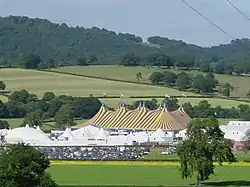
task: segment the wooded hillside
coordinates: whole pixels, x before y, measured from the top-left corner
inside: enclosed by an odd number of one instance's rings
[[[56,24],[44,19],[32,19],[27,17],[15,16],[8,17],[0,17],[0,58],[11,60],[20,58],[22,55],[33,52],[38,54],[44,60],[53,59],[59,64],[69,65],[76,63],[77,59],[83,56],[87,58],[97,57],[96,64],[119,64],[121,61],[121,57],[128,53],[132,53],[136,55],[140,61],[146,64],[151,64],[152,56],[157,54],[162,57],[159,61],[169,60],[170,57],[173,62],[171,65],[184,66],[188,62],[189,66],[197,68],[208,62],[212,68],[217,66],[218,73],[228,71],[226,72],[246,73],[250,72],[250,39],[244,39],[232,41],[230,44],[206,48],[186,43],[182,41],[178,41],[156,36],[147,38],[147,43],[143,43],[142,38],[129,33],[117,33],[95,27],[91,28],[77,27],[70,27],[65,24]]]

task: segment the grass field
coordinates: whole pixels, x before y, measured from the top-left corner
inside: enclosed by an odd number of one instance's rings
[[[20,126],[23,122],[23,118],[9,118],[5,119],[7,118],[1,119],[0,117],[0,120],[4,120],[9,122],[7,123],[9,123],[11,128],[15,128]],[[54,122],[46,122],[42,125],[42,129],[44,130],[48,130],[56,128],[54,126]],[[80,124],[81,124],[87,120],[75,120],[75,123]]]
[[[163,70],[159,68],[136,67],[111,66],[92,66],[82,67],[76,66],[73,66],[69,67],[63,67],[55,69],[53,70],[64,72],[75,73],[81,75],[96,76],[106,78],[110,78],[120,80],[137,81],[135,76],[137,72],[141,72],[142,74],[142,78],[141,82],[149,82],[149,80],[148,79],[152,72],[159,71],[172,71],[176,73],[179,73],[180,71],[176,69],[167,70]],[[250,77],[233,76],[227,75],[223,75],[215,74],[216,79],[221,83],[229,82],[231,84],[235,87],[234,91],[232,91],[232,96],[246,97],[245,96],[249,89],[249,85]],[[201,72],[197,71],[187,71],[187,73],[192,74],[201,74]]]
[[[83,165],[53,165],[48,170],[54,180],[60,185],[117,185],[129,185],[152,186],[167,185],[171,186],[175,185],[182,186],[187,186],[195,183],[195,178],[183,180],[180,175],[179,166],[173,166],[163,165],[159,162],[158,165],[111,165],[105,164]],[[241,181],[242,186],[250,186],[249,177],[249,171],[250,167],[238,166],[225,166],[221,167],[216,167],[216,172],[207,183],[212,186],[221,186],[224,184],[228,184],[225,186],[233,185],[238,183],[238,187]]]
[[[120,96],[121,92],[125,97],[132,96],[147,96],[156,95],[163,96],[166,92],[170,95],[181,95],[182,92],[174,89],[168,88],[159,87],[147,85],[142,85],[131,83],[125,83],[114,81],[110,81],[90,78],[54,73],[37,71],[33,70],[15,69],[0,69],[0,79],[4,81],[7,86],[6,90],[11,91],[25,89],[30,92],[39,96],[42,96],[44,92],[53,92],[59,95],[66,94],[64,95],[81,96],[89,96],[91,93],[95,96],[103,96],[103,92],[108,96]],[[196,95],[192,93],[187,93],[183,92],[187,95]]]
[[[123,98],[124,102],[130,104],[139,99],[130,99],[129,96],[150,96],[155,95],[164,96],[166,92],[169,95],[180,95],[183,93],[174,89],[161,87],[128,83],[114,81],[110,81],[92,78],[87,78],[78,76],[61,74],[60,73],[44,72],[31,70],[17,69],[0,69],[0,79],[4,81],[7,86],[7,90],[12,91],[25,89],[32,93],[42,96],[44,92],[53,92],[59,95],[61,94],[77,96],[88,96],[92,93],[95,96],[103,96],[103,92],[108,96],[119,96],[122,92],[125,97]],[[108,77],[106,75],[115,76],[110,78],[124,79],[131,77],[132,81],[132,73],[134,73],[141,69],[149,74],[153,70],[141,67],[135,67],[133,68],[117,66],[102,66],[104,70],[101,69],[100,66],[92,66],[88,67],[77,67],[81,70],[87,69],[88,71],[81,71],[83,74],[92,75],[96,72],[96,76]],[[223,107],[228,107],[237,106],[240,104],[249,104],[248,102],[206,98],[212,106],[220,105]],[[102,99],[106,104],[115,108],[116,108],[121,100],[119,99]],[[179,102],[191,102],[191,104],[196,105],[205,98],[198,99],[188,98],[179,98]],[[58,70],[73,72],[75,67],[67,67]],[[0,96],[0,100],[6,101],[8,97]],[[196,95],[193,93],[187,92],[186,95]],[[117,72],[121,71],[124,70],[118,77]],[[132,70],[131,76],[129,76],[129,71]],[[106,73],[110,70],[110,74]],[[151,99],[143,99],[147,101]],[[162,98],[157,100],[162,101]]]
[[[3,102],[7,102],[8,101],[8,97],[1,95],[0,96],[0,100]]]
[[[193,105],[198,105],[201,100],[206,100],[210,103],[212,107],[216,107],[216,106],[220,105],[224,108],[227,108],[236,107],[241,104],[245,104],[249,105],[250,103],[241,101],[230,100],[215,98],[177,98],[179,102],[180,103],[184,103],[189,102]],[[114,108],[117,108],[119,105],[119,103],[124,102],[127,104],[131,104],[136,101],[139,100],[150,100],[152,99],[142,98],[144,99],[136,98],[123,98],[121,99],[117,98],[114,98],[110,99],[99,99],[105,103],[105,105],[110,106]],[[157,98],[158,103],[161,103],[163,100],[163,98]]]

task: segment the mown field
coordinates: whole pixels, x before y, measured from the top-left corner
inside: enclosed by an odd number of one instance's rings
[[[125,97],[134,96],[164,96],[166,93],[170,95],[180,95],[183,93],[187,95],[195,95],[194,93],[180,92],[174,89],[154,86],[148,85],[143,85],[131,83],[126,83],[114,81],[110,81],[92,78],[88,78],[49,72],[44,72],[32,70],[18,69],[7,69],[3,68],[5,69],[0,69],[0,80],[3,80],[7,86],[6,90],[11,91],[25,89],[30,92],[39,96],[42,96],[44,92],[53,92],[58,95],[63,95],[61,94],[76,96],[88,96],[91,94],[94,96],[103,96],[103,92],[108,96],[120,96],[121,92]]]
[[[23,122],[24,119],[22,118],[7,118],[7,119],[5,118],[1,119],[0,117],[0,120],[4,120],[9,122],[7,123],[9,123],[11,128],[15,128],[20,126]],[[55,128],[54,123],[55,122],[44,122],[44,123],[41,128],[43,129],[41,130],[48,130],[53,129]],[[79,124],[81,124],[87,120],[82,119],[84,120],[77,120],[73,121],[78,125]]]
[[[223,108],[227,108],[236,107],[241,104],[247,104],[249,105],[250,103],[242,101],[229,100],[216,98],[177,98],[180,104],[183,103],[190,102],[193,106],[198,105],[200,101],[205,100],[206,100],[210,103],[212,107],[217,107],[215,106],[221,105]],[[124,102],[127,104],[131,104],[134,102],[138,100],[152,100],[149,98],[150,99],[146,98],[123,98],[121,99],[117,98],[114,98],[110,99],[100,99],[101,101],[105,103],[105,105],[110,106],[114,108],[117,108],[119,105],[119,103]],[[163,101],[163,98],[156,98],[159,104],[160,103]]]
[[[91,78],[87,78],[78,76],[61,74],[60,73],[44,72],[32,70],[16,69],[0,69],[0,79],[6,83],[8,92],[23,89],[25,89],[32,93],[42,96],[44,92],[53,92],[59,95],[63,94],[77,96],[89,96],[91,93],[95,96],[103,96],[103,92],[108,96],[120,96],[121,92],[124,95],[123,102],[130,104],[139,99],[132,99],[127,97],[134,96],[164,96],[165,94],[172,95],[180,95],[183,93],[175,89],[153,86],[128,83]],[[250,104],[247,102],[219,99],[203,98],[198,99],[194,98],[177,98],[181,102],[191,102],[191,104],[196,105],[202,100],[207,99],[212,106],[220,105],[223,107],[228,107],[237,106],[240,104]],[[89,67],[79,67],[80,70],[86,68],[91,70],[86,72],[91,75],[96,71],[96,75],[105,77],[105,71],[107,76],[109,75],[105,69],[110,69],[110,75],[115,76],[117,72],[114,68],[118,67],[118,70],[124,69],[124,74],[122,74],[117,78],[126,78],[130,71],[125,67],[115,66],[103,66],[104,70],[102,72],[100,66],[91,66]],[[120,99],[103,99],[106,104],[112,107],[116,108],[121,101]],[[151,72],[152,70],[141,67],[136,67],[134,68],[128,68],[136,72],[141,68]],[[59,70],[69,71],[73,71],[75,67],[66,67]],[[6,101],[8,97],[0,96],[0,100]],[[194,93],[184,92],[187,95],[195,95]],[[143,99],[147,101],[151,99]],[[162,98],[157,100],[162,101]]]
[[[116,164],[104,164],[106,163],[92,164],[66,164],[62,165],[52,164],[51,168],[48,170],[54,180],[60,185],[73,185],[77,186],[86,185],[104,185],[109,186],[116,185],[123,186],[121,185],[142,186],[158,186],[162,185],[177,186],[188,186],[195,183],[195,177],[188,179],[181,179],[180,171],[179,170],[179,166],[175,165],[158,163],[148,165],[145,162],[143,165],[124,163],[126,164],[121,164],[121,161]],[[222,167],[216,167],[215,174],[207,181],[207,185],[212,186],[250,186],[249,175],[250,166],[231,166],[227,165]]]
[[[81,75],[95,76],[97,77],[110,78],[118,80],[123,80],[132,81],[136,82],[136,75],[137,71],[142,73],[142,78],[141,82],[149,82],[149,80],[148,79],[152,72],[159,71],[172,71],[175,73],[180,73],[180,71],[176,69],[172,69],[168,70],[165,69],[163,70],[159,68],[138,67],[134,67],[112,66],[90,66],[82,67],[76,66],[72,66],[70,67],[63,67],[54,69],[52,69],[57,71],[71,73],[75,73]],[[225,75],[215,74],[216,79],[221,83],[229,82],[231,84],[235,87],[234,91],[232,91],[232,96],[237,96],[245,98],[247,93],[249,89],[249,85],[250,77],[246,77],[236,76]],[[189,74],[200,74],[203,72],[195,71],[185,71]]]

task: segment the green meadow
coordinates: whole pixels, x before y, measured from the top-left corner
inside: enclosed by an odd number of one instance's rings
[[[61,72],[72,73],[80,75],[92,76],[104,78],[109,78],[119,80],[131,81],[135,82],[137,81],[136,76],[137,71],[142,73],[142,77],[141,82],[144,82],[149,83],[148,79],[152,72],[158,71],[162,72],[163,71],[171,71],[175,73],[179,73],[182,71],[175,69],[162,69],[154,67],[126,67],[115,65],[109,65],[105,66],[78,66],[62,67],[54,69],[53,70]],[[215,74],[215,78],[221,83],[229,82],[231,84],[236,88],[232,91],[232,96],[238,96],[244,98],[246,97],[246,93],[248,92],[249,88],[250,77],[243,76],[225,75]],[[198,74],[202,74],[202,72],[196,71],[186,71],[186,73],[195,75]]]
[[[98,97],[103,96],[103,92],[108,96],[120,96],[121,92],[125,97],[136,96],[164,96],[166,93],[170,95],[180,95],[183,93],[187,95],[195,95],[197,94],[186,92],[181,92],[175,89],[155,86],[151,85],[144,85],[132,83],[128,83],[113,81],[91,78],[76,76],[72,75],[68,75],[57,73],[47,72],[31,70],[20,69],[16,68],[17,69],[11,68],[13,69],[0,69],[0,79],[4,81],[7,86],[7,91],[14,91],[18,90],[25,89],[30,92],[39,96],[42,96],[44,92],[53,92],[58,95],[86,96],[92,95]]]
[[[162,165],[160,163],[156,165],[111,165],[104,164],[84,165],[53,165],[48,170],[52,177],[59,185],[68,186],[82,186],[86,185],[101,186],[145,186],[158,186],[162,185],[171,186],[190,186],[191,184],[195,184],[195,177],[188,179],[182,179],[180,173],[178,166],[174,166]],[[250,186],[249,175],[250,166],[224,166],[222,167],[216,167],[214,175],[206,182],[207,186]]]

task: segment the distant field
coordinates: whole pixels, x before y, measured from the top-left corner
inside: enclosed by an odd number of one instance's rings
[[[5,118],[1,119],[0,117],[0,120],[4,120],[9,122],[7,123],[9,123],[11,128],[16,128],[20,126],[23,122],[24,119],[22,118],[7,118],[7,119]],[[45,122],[42,127],[43,130],[48,130],[56,128],[54,126],[54,122]],[[75,120],[75,123],[80,124],[81,124],[87,120]]]
[[[227,108],[236,107],[241,104],[245,104],[249,105],[250,103],[241,101],[230,100],[213,98],[177,98],[179,102],[180,103],[184,103],[189,102],[193,105],[198,105],[199,102],[203,100],[207,100],[211,105],[213,107],[220,105],[224,108]],[[116,98],[111,98],[113,99],[99,99],[105,103],[105,105],[110,106],[114,108],[117,108],[120,102],[125,102],[125,104],[131,104],[136,101],[139,100],[152,100],[149,98],[124,98],[120,99]],[[163,98],[157,98],[158,103],[161,103],[163,100]]]
[[[32,70],[16,69],[0,69],[0,80],[3,80],[7,86],[7,90],[12,91],[23,89],[25,89],[32,93],[42,96],[44,92],[53,92],[59,95],[63,94],[77,96],[89,96],[91,93],[95,96],[103,96],[103,92],[108,96],[120,96],[121,92],[124,96],[123,100],[125,103],[130,104],[139,99],[130,99],[129,96],[149,96],[156,95],[163,96],[166,94],[179,96],[183,93],[175,89],[154,86],[120,82],[114,81],[109,81],[100,79],[80,77],[81,76],[68,75],[57,73],[44,72]],[[135,81],[134,77],[128,75],[138,72],[141,68],[144,72],[148,71],[148,77],[153,70],[141,67],[134,67],[134,68],[118,66],[101,66],[91,66],[87,67],[76,67],[82,70],[89,70],[81,72],[85,74],[105,77],[109,75],[111,78],[124,79]],[[228,107],[237,106],[240,104],[250,104],[245,102],[229,100],[208,98],[209,103],[213,106],[221,105],[223,107]],[[119,99],[102,99],[106,104],[115,108],[116,108],[121,100]],[[181,102],[191,102],[191,104],[196,105],[203,99],[183,98],[177,98]],[[74,71],[74,67],[67,67],[60,70]],[[8,97],[0,96],[0,100],[6,101]],[[184,92],[187,95],[195,95],[194,93]],[[121,71],[126,70],[118,76],[117,72]],[[152,99],[143,99],[147,101]],[[111,72],[108,75],[107,71]],[[162,101],[162,98],[157,100]],[[147,79],[143,78],[145,82]]]
[[[176,73],[177,73],[181,72],[176,69],[167,70],[163,70],[159,68],[136,67],[134,67],[112,66],[114,65],[110,66],[96,66],[78,67],[80,66],[63,67],[54,69],[54,70],[63,72],[76,73],[80,75],[96,76],[106,78],[110,78],[120,80],[137,81],[136,79],[136,75],[137,71],[142,73],[142,78],[141,82],[149,82],[149,80],[148,79],[152,72],[159,71],[172,71]],[[228,82],[232,84],[235,88],[236,89],[232,92],[232,96],[236,96],[243,97],[245,98],[247,91],[248,93],[249,87],[250,77],[233,76],[227,75],[223,75],[215,74],[216,79],[218,79],[220,83],[223,83]],[[202,73],[201,72],[197,71],[187,71],[187,73],[192,74]]]
[[[7,91],[13,91],[17,90],[24,89],[39,96],[42,96],[44,92],[53,92],[59,95],[63,94],[67,95],[78,96],[89,96],[91,93],[95,96],[102,96],[104,92],[108,96],[120,96],[121,92],[125,96],[144,96],[157,95],[161,96],[166,94],[173,95],[180,95],[184,93],[187,95],[196,95],[192,93],[181,92],[175,89],[146,85],[142,85],[130,83],[126,83],[89,78],[80,77],[76,76],[60,74],[57,73],[43,72],[33,70],[15,69],[0,69],[0,80],[3,80],[7,86]]]
[[[188,186],[195,183],[195,177],[188,179],[181,179],[180,171],[178,166],[174,166],[162,165],[159,163],[156,165],[112,165],[101,164],[87,165],[77,165],[77,162],[76,165],[52,165],[48,171],[51,175],[54,180],[60,185],[98,185],[109,186],[116,185],[147,186],[158,186],[162,185],[177,186]],[[238,166],[225,166],[221,167],[216,167],[215,175],[214,175],[207,181],[212,186],[234,186],[232,185],[241,186],[250,186],[249,177],[249,171],[250,167]],[[216,182],[216,184],[212,183]]]

